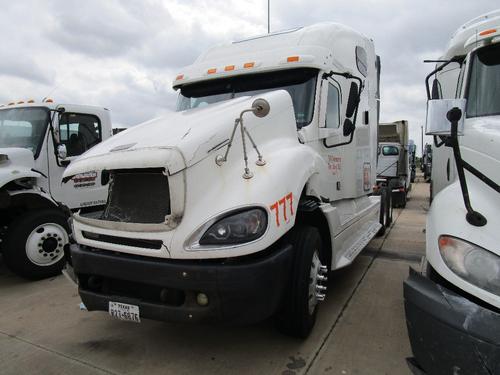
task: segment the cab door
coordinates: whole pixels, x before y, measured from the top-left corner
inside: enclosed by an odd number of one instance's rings
[[[337,81],[330,79],[324,79],[322,86],[322,92],[320,124],[319,133],[321,154],[328,166],[328,182],[329,200],[339,199],[341,195],[342,187],[343,164],[341,148],[337,147],[331,148],[327,146],[344,142],[343,130],[341,124],[343,109],[342,96],[341,94],[342,90],[340,85]]]
[[[107,186],[102,185],[99,171],[91,171],[75,176],[66,183],[62,183],[62,175],[67,165],[68,165],[85,152],[102,141],[102,131],[101,120],[97,114],[87,113],[81,113],[76,110],[74,112],[70,106],[65,106],[65,112],[58,116],[55,116],[54,126],[59,139],[59,145],[64,145],[66,148],[66,158],[62,159],[57,157],[55,151],[49,159],[50,191],[55,200],[63,203],[71,209],[88,206],[104,204],[107,196]],[[57,150],[57,145],[53,144],[52,138],[50,148]]]

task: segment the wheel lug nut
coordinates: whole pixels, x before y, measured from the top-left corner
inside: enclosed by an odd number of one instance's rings
[[[320,293],[316,293],[316,299],[319,301],[324,301],[326,296],[325,294]]]
[[[319,292],[323,292],[327,290],[327,287],[321,285],[317,285],[316,287],[316,291]]]

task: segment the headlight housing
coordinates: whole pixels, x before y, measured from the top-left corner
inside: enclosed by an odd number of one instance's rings
[[[456,274],[465,280],[481,288],[497,295],[500,295],[500,257],[480,247],[466,241],[450,236],[443,235],[439,237],[438,242],[440,253],[446,265]]]
[[[265,232],[267,227],[267,214],[265,210],[261,208],[254,208],[248,210],[235,212],[223,217],[210,226],[201,237],[199,241],[199,245],[229,245],[240,244],[250,242],[255,240],[262,236]]]

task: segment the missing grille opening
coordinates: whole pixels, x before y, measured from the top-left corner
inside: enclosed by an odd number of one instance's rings
[[[131,223],[154,224],[163,223],[166,216],[170,214],[170,202],[168,178],[164,173],[164,169],[156,168],[154,169],[142,169],[120,170],[110,171],[110,183],[107,202],[100,218],[102,220]]]

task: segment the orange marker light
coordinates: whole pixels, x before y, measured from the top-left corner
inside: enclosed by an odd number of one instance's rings
[[[24,104],[24,101],[20,101],[18,102],[16,103],[18,104]]]
[[[15,102],[11,102],[7,104],[10,106],[11,105],[15,105]]]
[[[480,36],[483,36],[491,34],[496,32],[498,30],[494,29],[487,29],[489,30],[485,30],[479,33]]]
[[[299,60],[299,56],[290,56],[287,58],[287,62],[298,62]]]
[[[244,64],[243,67],[246,68],[252,68],[256,65],[255,64],[254,62],[248,62]]]
[[[225,66],[224,70],[227,71],[233,71],[235,69],[235,65],[227,65],[229,66]]]
[[[178,75],[177,74],[176,80],[182,80],[184,77],[184,75],[182,74]]]
[[[438,245],[440,249],[442,249],[452,244],[453,243],[453,239],[449,237],[445,236],[440,236],[438,240]]]
[[[207,73],[209,74],[213,74],[216,73],[217,69],[215,68],[210,68],[212,69],[208,69]]]
[[[36,102],[32,99],[28,100],[27,103],[31,103],[29,104],[34,103]]]
[[[45,102],[48,103],[53,103],[53,100],[49,98],[50,99],[46,99]]]

